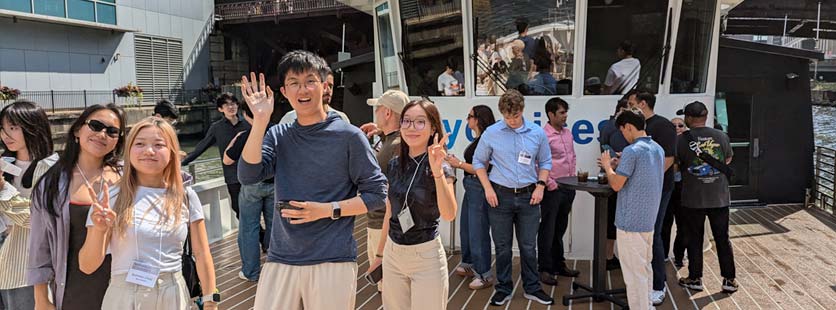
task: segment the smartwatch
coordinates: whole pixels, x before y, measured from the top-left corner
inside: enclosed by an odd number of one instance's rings
[[[545,187],[547,186],[546,182],[542,180],[538,180],[536,183],[536,185],[541,185]]]
[[[331,219],[333,220],[337,220],[341,218],[341,208],[338,202],[333,202],[331,203],[332,207],[332,212]]]
[[[210,302],[219,303],[221,299],[219,292],[220,291],[216,289],[214,293],[210,295],[200,296],[201,302]]]

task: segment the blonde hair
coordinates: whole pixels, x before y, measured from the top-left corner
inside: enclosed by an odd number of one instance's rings
[[[175,130],[168,122],[161,118],[152,116],[144,119],[133,126],[125,142],[124,159],[124,174],[119,183],[120,192],[114,204],[113,209],[117,215],[114,233],[124,234],[128,225],[132,223],[137,189],[139,185],[135,171],[131,163],[131,154],[130,149],[139,134],[143,129],[153,127],[158,128],[166,143],[170,153],[170,160],[162,172],[162,177],[166,185],[166,190],[162,198],[163,210],[158,224],[167,223],[173,216],[174,220],[172,225],[179,223],[182,216],[182,208],[185,202],[185,188],[183,184],[178,154],[180,150],[179,143]]]

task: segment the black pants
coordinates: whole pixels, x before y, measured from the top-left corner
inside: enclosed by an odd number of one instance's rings
[[[736,274],[732,246],[729,239],[729,207],[718,208],[700,209],[683,207],[680,210],[683,215],[683,221],[687,227],[688,243],[687,249],[689,262],[689,278],[696,279],[703,277],[703,255],[704,221],[707,216],[715,241],[722,278],[734,278]]]
[[[239,218],[239,195],[241,187],[241,183],[236,183],[232,184],[228,183],[226,184],[228,191],[230,197],[231,207],[234,212],[237,220]]]
[[[616,240],[617,234],[617,229],[614,223],[616,214],[617,200],[617,192],[608,197],[607,224],[607,240]]]
[[[682,182],[677,182],[672,193],[665,216],[662,229],[662,239],[664,247],[664,254],[667,256],[670,252],[671,234],[673,223],[675,222],[678,228],[676,238],[675,236],[673,247],[673,254],[675,259],[680,260],[684,257],[685,250],[688,242],[687,235],[684,226],[686,225],[683,221],[683,216],[680,210],[682,208],[681,203]]]
[[[575,191],[559,188],[553,191],[544,191],[544,196],[540,206],[541,220],[538,232],[538,271],[553,273],[565,266],[565,261],[563,241],[563,237],[568,227],[570,213],[572,208],[572,204],[575,197]]]

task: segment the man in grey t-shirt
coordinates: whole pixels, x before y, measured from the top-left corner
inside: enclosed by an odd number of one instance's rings
[[[736,292],[738,285],[735,279],[735,269],[733,252],[728,233],[730,197],[728,178],[720,170],[699,158],[697,152],[703,152],[726,164],[730,163],[733,155],[728,136],[724,132],[705,126],[708,112],[704,103],[696,101],[686,105],[684,109],[677,112],[678,115],[685,115],[685,122],[691,130],[678,136],[676,160],[680,167],[682,178],[682,204],[683,222],[688,223],[683,228],[691,238],[687,247],[689,263],[689,276],[679,279],[679,285],[702,292],[703,288],[701,280],[703,268],[702,248],[704,233],[704,219],[708,217],[717,248],[718,259],[723,279],[722,288],[724,292]]]

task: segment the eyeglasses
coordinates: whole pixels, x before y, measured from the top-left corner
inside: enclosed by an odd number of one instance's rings
[[[423,119],[414,120],[404,119],[401,122],[401,129],[406,129],[410,127],[411,126],[416,130],[423,130],[426,126],[427,121]]]
[[[300,90],[303,83],[299,83],[301,82],[294,80],[284,85],[286,89],[292,91],[296,91]],[[315,89],[316,85],[321,83],[323,83],[315,79],[311,78],[304,82],[304,87],[310,90]]]
[[[468,120],[471,119],[475,119],[476,117],[476,116],[472,114],[468,114],[467,118]]]
[[[117,138],[121,136],[121,132],[119,128],[107,125],[97,120],[89,120],[88,118],[85,122],[89,129],[94,132],[100,132],[105,131],[106,135],[112,138]]]

